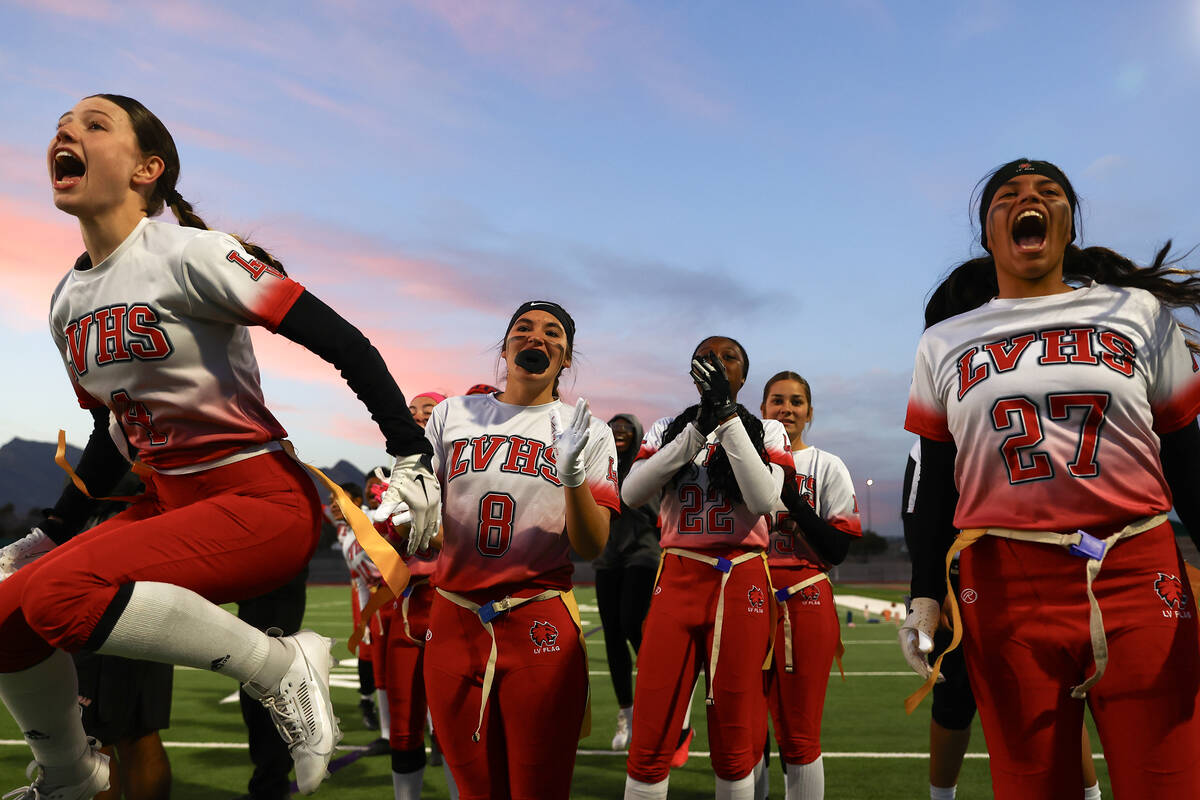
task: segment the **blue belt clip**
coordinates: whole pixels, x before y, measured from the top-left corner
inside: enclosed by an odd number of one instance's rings
[[[775,591],[775,596],[778,602],[782,603],[786,602],[790,598],[789,587],[785,587]]]
[[[1076,556],[1085,558],[1098,560],[1102,558],[1105,552],[1106,545],[1102,540],[1095,537],[1082,530],[1077,531],[1081,538],[1078,543],[1070,545],[1068,549],[1069,553]]]
[[[402,599],[407,598],[412,594],[414,587],[410,584],[402,591],[401,596]]]
[[[499,601],[491,601],[480,607],[478,614],[483,624],[487,624],[501,614],[508,610],[507,598]]]
[[[731,560],[721,557],[716,557],[716,563],[713,567],[724,573],[730,573],[733,565]]]

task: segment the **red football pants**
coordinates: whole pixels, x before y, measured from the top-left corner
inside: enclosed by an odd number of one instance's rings
[[[371,625],[372,637],[369,652],[377,691],[378,690],[388,691],[389,687],[388,677],[390,673],[387,662],[389,655],[389,642],[393,621],[398,622],[399,612],[394,607],[394,602],[389,602],[377,611]]]
[[[83,648],[96,627],[120,586],[138,581],[164,582],[188,588],[218,604],[260,596],[290,581],[314,553],[322,510],[317,492],[301,466],[283,453],[270,453],[197,473],[176,476],[156,474],[147,478],[147,495],[117,516],[77,536],[0,583],[0,672],[21,671],[47,658],[56,647],[72,652]]]
[[[961,555],[960,603],[963,614],[966,661],[990,755],[993,787],[997,799],[1048,800],[1079,795],[1082,777],[1078,746],[1084,702],[1070,698],[1070,689],[1094,670],[1089,631],[1084,560],[1057,546],[984,537]],[[1200,680],[1200,650],[1195,605],[1169,522],[1117,545],[1106,556],[1094,586],[1107,634],[1109,661],[1104,677],[1088,692],[1087,701],[1098,727],[1116,799],[1200,796],[1200,720],[1196,709]]]
[[[635,691],[632,737],[627,765],[627,775],[641,782],[656,783],[666,779],[695,680],[711,651],[715,615],[722,572],[703,563],[671,554],[666,555],[644,626]],[[767,714],[763,667],[770,636],[770,585],[763,559],[755,558],[733,567],[726,586],[722,638],[713,691],[714,705],[706,707],[712,766],[716,775],[729,781],[748,775],[761,757],[766,734]]]
[[[555,800],[568,798],[588,692],[586,656],[579,642],[579,631],[564,603],[557,598],[525,604],[497,617],[493,622],[498,651],[494,680],[478,743],[471,740],[478,721],[484,672],[492,643],[478,616],[439,595],[434,596],[425,653],[425,680],[428,702],[440,746],[457,784],[461,800]]]
[[[768,704],[783,762],[795,765],[808,764],[821,756],[820,732],[827,687],[840,633],[831,584],[823,579],[788,598],[787,606],[791,629],[793,672],[786,672],[784,622],[782,609],[777,623],[772,671],[769,679]],[[811,570],[798,570],[776,567],[771,569],[772,581],[779,587],[793,585],[812,574]]]
[[[414,587],[408,599],[408,635],[405,630],[404,617],[397,607],[389,628],[387,643],[388,701],[390,716],[390,747],[396,751],[411,751],[424,747],[424,733],[427,709],[424,675],[424,648],[434,590],[427,581]],[[390,605],[401,607],[403,598]]]

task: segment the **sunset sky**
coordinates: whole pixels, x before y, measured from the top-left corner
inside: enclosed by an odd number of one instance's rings
[[[9,389],[0,398],[0,436],[51,441],[60,426],[83,445],[91,419],[78,408],[45,324],[50,293],[82,248],[76,223],[52,206],[44,155],[58,116],[88,93],[134,95],[165,120],[182,152],[180,190],[212,227],[249,236],[269,248],[298,280],[360,327],[380,349],[407,395],[434,388],[450,394],[496,378],[496,347],[512,309],[524,299],[557,299],[576,318],[578,357],[564,397],[586,396],[599,416],[633,410],[645,424],[695,401],[686,373],[691,348],[708,333],[733,336],[746,345],[752,366],[742,402],[756,411],[765,378],[784,368],[800,372],[812,382],[817,419],[807,439],[847,461],[866,517],[866,479],[873,478],[870,522],[884,534],[899,535],[899,484],[912,438],[901,427],[924,298],[948,268],[978,252],[969,203],[975,183],[997,164],[1023,155],[1061,165],[1084,199],[1084,243],[1105,244],[1144,262],[1169,237],[1183,250],[1200,243],[1200,1],[1051,3],[1010,0],[916,3],[851,0],[825,3],[458,1],[217,3],[125,0],[0,0],[0,326]],[[333,368],[282,338],[258,330],[255,340],[267,399],[304,457],[324,465],[343,457],[363,468],[385,462],[378,430]]]

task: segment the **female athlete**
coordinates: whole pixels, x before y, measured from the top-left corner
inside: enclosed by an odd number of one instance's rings
[[[766,728],[766,702],[763,675],[772,632],[772,602],[765,558],[772,510],[793,467],[787,435],[779,421],[761,422],[735,401],[748,373],[748,355],[734,339],[716,336],[704,339],[692,354],[692,375],[702,399],[673,418],[661,419],[651,428],[621,491],[624,502],[633,508],[661,499],[663,558],[645,626],[634,703],[633,731],[627,768],[626,798],[665,798],[667,793],[669,764],[699,670],[706,670],[708,725],[717,799],[753,797],[754,769],[761,762]]]
[[[610,513],[618,512],[616,453],[608,426],[591,416],[582,398],[572,411],[558,399],[559,376],[572,360],[576,324],[556,302],[532,301],[520,305],[509,322],[501,348],[508,379],[501,393],[454,397],[437,405],[426,427],[445,501],[443,521],[444,542],[432,579],[435,590],[425,642],[425,685],[435,730],[462,800],[554,800],[568,797],[588,696],[587,669],[572,585],[568,546],[585,558],[597,557],[607,540]]]
[[[909,663],[932,684],[935,676],[926,661],[945,592],[947,555],[960,552],[960,594],[950,598],[951,614],[963,637],[968,670],[989,747],[993,787],[998,799],[1079,796],[1082,777],[1079,747],[1084,701],[1096,720],[1116,798],[1194,794],[1200,782],[1200,718],[1194,712],[1200,681],[1195,605],[1166,514],[1173,504],[1190,531],[1200,526],[1200,427],[1200,376],[1171,308],[1200,306],[1200,277],[1171,267],[1165,246],[1146,269],[1106,248],[1074,246],[1077,197],[1063,172],[1049,162],[1018,159],[991,173],[980,197],[979,222],[997,293],[988,303],[928,328],[919,344],[906,421],[907,429],[921,436],[921,475],[915,507],[920,532],[913,555],[912,608],[900,639]]]
[[[79,463],[78,476],[92,496],[103,496],[127,471],[134,455],[145,468],[147,493],[121,514],[75,537],[93,502],[85,492],[70,485],[21,549],[51,541],[59,545],[0,582],[0,697],[22,729],[41,771],[24,797],[89,798],[108,784],[108,764],[83,735],[70,652],[83,649],[216,671],[234,677],[267,706],[290,747],[301,791],[316,790],[340,734],[328,700],[329,640],[309,631],[278,639],[268,636],[215,605],[256,596],[287,582],[304,565],[316,546],[321,503],[306,473],[280,446],[285,432],[264,404],[247,325],[260,325],[298,342],[337,366],[380,425],[401,477],[391,484],[418,511],[422,536],[436,523],[438,496],[427,467],[429,448],[378,353],[355,328],[285,275],[279,263],[260,248],[208,229],[176,189],[180,163],[168,129],[139,102],[116,94],[85,97],[59,119],[47,153],[55,206],[78,219],[86,251],[54,291],[49,322],[81,406],[91,411],[96,424]],[[180,221],[178,226],[149,220],[167,205]]]

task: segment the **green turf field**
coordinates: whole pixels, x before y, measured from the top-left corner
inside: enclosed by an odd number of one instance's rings
[[[872,800],[927,797],[928,700],[912,717],[905,716],[901,700],[919,684],[907,668],[897,646],[894,624],[864,624],[860,616],[854,628],[844,627],[846,681],[830,677],[823,729],[827,799]],[[172,728],[163,732],[174,773],[173,800],[212,800],[244,793],[250,768],[238,703],[219,703],[236,688],[229,680],[207,672],[176,669]],[[592,673],[593,733],[581,743],[573,785],[573,798],[620,798],[624,782],[624,757],[608,750],[617,708],[605,666],[602,632],[588,637]],[[387,757],[360,758],[335,772],[316,796],[349,800],[391,798],[390,762]],[[310,587],[305,626],[345,641],[350,629],[349,590],[342,587]],[[335,669],[334,701],[346,733],[344,747],[363,746],[376,735],[362,728],[357,706],[356,675],[352,665]],[[20,784],[29,755],[13,722],[4,714],[0,726],[0,793]],[[670,798],[712,798],[713,780],[707,757],[694,754],[685,767],[672,771]],[[967,757],[960,780],[958,797],[967,800],[991,797],[986,758]],[[577,589],[586,630],[599,626],[591,586]],[[698,691],[693,716],[696,732],[692,753],[707,751],[702,698]],[[441,768],[426,769],[425,798],[447,798]],[[900,593],[885,586],[842,586],[842,592],[899,600]],[[783,782],[777,759],[771,760],[772,797],[781,798]],[[977,755],[984,752],[983,736],[976,722],[970,750]],[[1105,797],[1111,797],[1104,761],[1096,760]],[[349,657],[343,643],[334,654]]]

